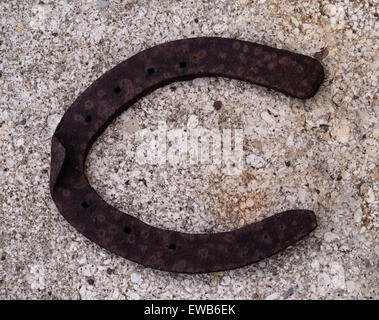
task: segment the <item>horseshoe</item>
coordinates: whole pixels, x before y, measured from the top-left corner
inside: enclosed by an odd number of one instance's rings
[[[149,225],[132,216],[118,210],[104,201],[89,184],[84,172],[85,159],[94,141],[115,118],[140,98],[158,88],[173,82],[203,77],[221,76],[241,80],[276,90],[290,96],[304,99],[314,95],[323,81],[324,73],[322,66],[318,61],[310,57],[250,42],[223,38],[206,37],[179,40],[161,44],[141,52],[124,61],[100,77],[80,95],[66,112],[57,127],[52,139],[50,183],[51,195],[59,211],[74,228],[86,237],[109,251],[127,259],[151,268],[172,272],[193,273],[213,272],[241,267],[271,256],[299,240],[312,231],[317,225],[314,212],[307,210],[291,210],[278,213],[263,220],[232,231],[207,234],[190,234],[161,229]]]

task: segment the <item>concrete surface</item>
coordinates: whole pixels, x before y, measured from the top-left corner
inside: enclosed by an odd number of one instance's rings
[[[157,1],[46,1],[0,1],[0,258],[0,299],[171,299],[188,298],[211,299],[379,299],[378,274],[378,195],[379,191],[378,150],[379,127],[378,122],[378,9],[376,1],[276,1]],[[253,85],[221,78],[199,79],[162,88],[144,98],[115,121],[97,141],[87,159],[87,174],[92,185],[109,203],[155,226],[190,232],[212,232],[233,229],[285,209],[302,208],[315,210],[320,225],[311,235],[289,249],[260,263],[232,271],[198,275],[173,274],[149,269],[113,255],[87,240],[67,223],[56,209],[50,197],[48,184],[51,136],[64,112],[79,94],[105,71],[143,49],[174,39],[208,35],[238,38],[318,57],[326,69],[326,79],[316,96],[306,101],[291,98]],[[207,167],[140,166],[133,161],[135,149],[134,133],[143,128],[156,128],[159,119],[166,121],[170,128],[183,127],[189,119],[211,128],[243,128],[246,164],[241,175],[228,176],[217,170],[210,172]],[[221,110],[213,109],[214,100],[223,102]]]

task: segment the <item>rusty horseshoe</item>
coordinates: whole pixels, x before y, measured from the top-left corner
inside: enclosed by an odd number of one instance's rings
[[[85,159],[94,141],[115,118],[140,98],[158,88],[173,82],[193,79],[200,77],[214,77],[219,76],[241,80],[273,89],[294,97],[304,99],[314,95],[324,79],[323,67],[318,61],[310,57],[254,43],[231,39],[211,37],[201,37],[174,41],[158,45],[143,51],[124,61],[100,77],[78,97],[64,115],[52,138],[50,184],[51,195],[59,211],[72,226],[86,237],[111,252],[130,260],[151,268],[174,272],[193,273],[213,272],[241,267],[258,261],[274,254],[294,243],[312,231],[317,226],[315,214],[308,210],[291,210],[278,213],[263,220],[232,231],[207,234],[190,234],[161,229],[149,225],[132,216],[118,210],[104,201],[89,184],[84,172]]]

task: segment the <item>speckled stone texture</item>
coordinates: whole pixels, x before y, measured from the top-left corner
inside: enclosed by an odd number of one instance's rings
[[[0,298],[75,299],[165,299],[188,298],[285,299],[379,299],[378,278],[378,188],[378,66],[378,9],[373,1],[304,1],[300,4],[286,1],[219,1],[217,5],[211,2],[141,1],[101,1],[3,1],[0,5],[0,109]],[[139,51],[163,42],[198,36],[219,36],[251,41],[316,57],[321,61],[326,72],[326,80],[313,98],[304,101],[243,82],[221,78],[199,79],[165,86],[144,98],[114,121],[94,145],[87,160],[86,171],[90,183],[108,203],[154,226],[185,232],[213,232],[231,230],[262,219],[273,213],[294,208],[305,208],[316,212],[319,227],[310,236],[279,254],[258,263],[232,271],[197,275],[176,274],[151,270],[109,253],[83,237],[70,226],[59,213],[51,199],[49,189],[49,169],[51,136],[62,116],[78,95],[103,73]],[[206,166],[184,167],[141,165],[134,161],[136,147],[134,133],[143,128],[155,129],[162,119],[170,129],[183,127],[190,123],[209,128],[243,128],[245,165],[242,174],[229,176]],[[222,102],[219,111],[214,108],[214,101]]]

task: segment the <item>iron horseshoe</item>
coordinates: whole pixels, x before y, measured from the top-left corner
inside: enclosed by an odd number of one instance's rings
[[[140,98],[158,88],[176,81],[188,80],[200,77],[214,77],[219,76],[236,79],[267,87],[291,96],[304,99],[314,95],[324,79],[323,66],[316,60],[307,56],[250,42],[231,39],[211,37],[204,37],[179,40],[161,44],[143,51],[124,61],[100,77],[78,97],[64,115],[52,138],[50,182],[51,195],[59,211],[72,226],[86,237],[109,251],[127,259],[151,268],[174,272],[193,273],[213,272],[241,267],[268,257],[291,245],[312,231],[317,225],[314,212],[307,210],[291,210],[278,213],[263,220],[232,231],[207,234],[190,234],[161,229],[149,225],[113,207],[104,201],[89,184],[84,172],[85,159],[94,141],[115,118]]]

